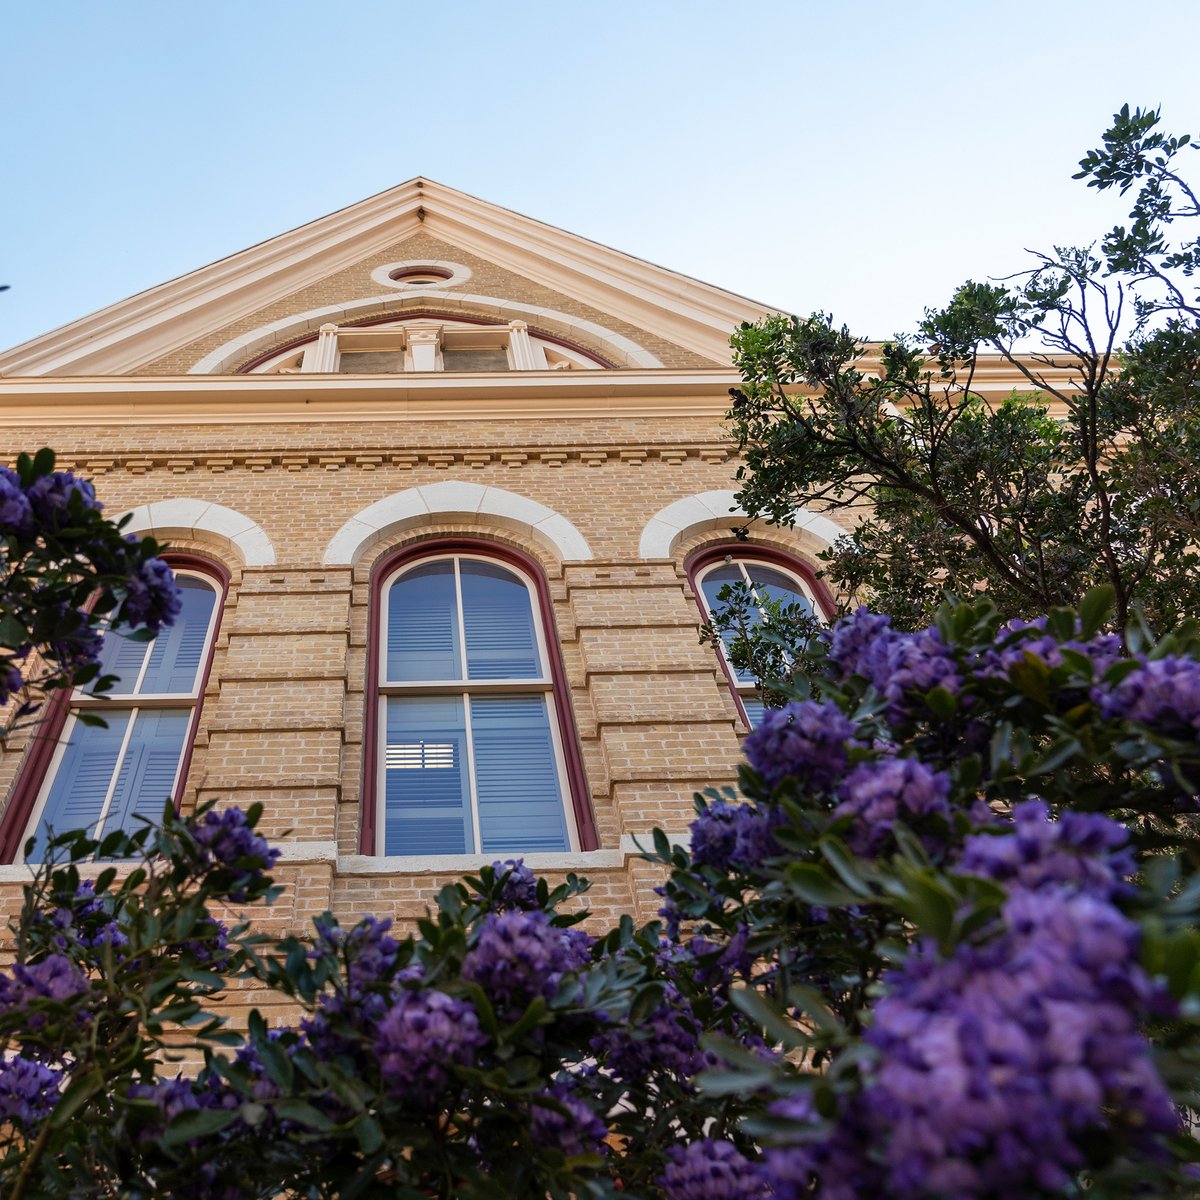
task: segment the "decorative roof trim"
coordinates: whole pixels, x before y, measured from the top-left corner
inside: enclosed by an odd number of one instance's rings
[[[368,549],[392,534],[434,521],[463,521],[468,528],[476,526],[482,518],[520,532],[549,547],[560,560],[586,561],[594,557],[585,537],[569,520],[545,505],[504,489],[454,479],[396,492],[366,507],[345,522],[327,545],[322,562],[326,567],[353,566]]]
[[[731,520],[748,519],[748,514],[737,504],[734,490],[713,490],[687,497],[664,507],[647,522],[641,534],[639,549],[641,557],[649,559],[672,558],[675,549],[683,540],[699,532],[721,529],[728,534]],[[826,516],[798,507],[794,513],[794,524],[789,528],[810,533],[827,547],[849,532]]]
[[[308,332],[315,334],[323,323],[354,320],[366,310],[377,308],[392,312],[398,320],[405,316],[401,304],[409,301],[435,299],[451,310],[468,305],[487,310],[499,320],[514,314],[558,323],[565,334],[582,334],[599,340],[614,361],[631,368],[662,368],[661,361],[627,337],[591,321],[556,310],[504,298],[426,287],[416,293],[402,297],[393,292],[313,309],[276,320],[230,340],[210,352],[189,369],[189,374],[218,374],[230,372],[251,355]]]
[[[131,372],[238,320],[246,318],[309,285],[385,251],[422,230],[440,240],[491,261],[720,363],[726,359],[728,334],[742,321],[760,319],[773,309],[428,180],[417,178],[58,328],[0,354],[1,374],[119,374]]]

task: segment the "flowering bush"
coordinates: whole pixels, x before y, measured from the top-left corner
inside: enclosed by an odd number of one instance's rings
[[[35,713],[42,695],[51,689],[88,685],[97,695],[111,688],[114,677],[100,677],[98,624],[107,618],[117,625],[141,627],[149,637],[178,615],[180,603],[171,572],[159,557],[154,539],[122,536],[118,526],[103,518],[92,484],[68,471],[54,471],[54,453],[43,448],[36,456],[20,455],[15,470],[0,466],[0,706],[17,696],[8,727]]]
[[[988,603],[944,607],[935,628],[904,635],[864,609],[834,625],[810,683],[818,698],[793,701],[772,713],[747,741],[741,803],[726,795],[701,798],[690,851],[659,844],[659,858],[673,869],[663,891],[667,924],[721,946],[744,936],[755,953],[752,973],[730,997],[787,1056],[770,1060],[709,1037],[703,1043],[727,1059],[699,1083],[747,1106],[741,1131],[756,1136],[760,1153],[749,1156],[773,1197],[1029,1197],[1073,1196],[1085,1182],[1092,1195],[1194,1195],[1200,1149],[1191,1134],[1200,1005],[1199,883],[1191,824],[1200,777],[1197,630],[1189,625],[1155,645],[1135,635],[1129,654],[1101,629],[1108,596],[1100,589],[1076,612],[1060,610],[1037,622],[1003,624]],[[776,849],[754,862],[724,846],[714,832],[769,825]],[[825,737],[816,734],[816,713],[829,712]]]
[[[519,861],[497,862],[444,889],[411,931],[368,916],[347,927],[325,913],[308,936],[272,941],[236,911],[272,901],[277,853],[256,830],[260,811],[210,807],[98,843],[80,832],[53,839],[25,891],[12,966],[0,972],[0,1179],[5,1197],[353,1197],[701,1200],[943,1200],[1195,1196],[1200,1035],[1200,859],[1192,828],[1200,783],[1200,639],[1191,625],[1156,643],[1132,630],[1125,646],[1104,631],[1106,595],[1034,622],[1003,624],[988,602],[944,607],[934,628],[903,634],[877,613],[854,613],[809,648],[813,677],[747,739],[740,788],[700,796],[689,849],[656,832],[652,855],[664,870],[662,920],[637,929],[628,917],[599,937],[581,930],[586,882],[571,875],[554,888]],[[47,545],[96,514],[91,488],[29,462],[0,480],[6,546]],[[172,615],[162,571],[118,535],[123,572],[54,581],[76,599],[99,587],[116,618],[152,626]],[[275,1028],[258,1012],[226,1025],[218,1002],[236,986],[270,997]]]

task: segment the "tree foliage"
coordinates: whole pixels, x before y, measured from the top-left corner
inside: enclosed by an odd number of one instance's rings
[[[1128,224],[1115,227],[1096,246],[1035,253],[1033,268],[1009,280],[964,283],[945,307],[927,310],[916,333],[872,347],[828,316],[774,317],[741,329],[732,340],[743,385],[734,391],[730,420],[743,460],[739,498],[747,512],[787,524],[797,505],[858,504],[864,520],[826,555],[827,574],[852,600],[865,600],[909,629],[927,622],[946,591],[968,597],[985,590],[1008,616],[1029,616],[1076,600],[1100,582],[1114,588],[1116,626],[1125,629],[1135,604],[1161,629],[1197,609],[1200,593],[1200,310],[1194,278],[1200,251],[1193,221],[1200,208],[1180,165],[1194,144],[1159,131],[1159,112],[1124,107],[1076,175],[1093,187],[1133,195]],[[998,360],[1023,377],[1025,387],[1000,403],[989,401],[976,386],[981,371]]]

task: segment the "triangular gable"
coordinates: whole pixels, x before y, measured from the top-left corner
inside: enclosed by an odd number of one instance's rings
[[[289,320],[320,320],[322,297],[329,312],[368,314],[372,293],[368,276],[355,269],[411,248],[413,258],[437,257],[437,247],[449,247],[495,268],[487,279],[462,289],[481,299],[505,290],[503,272],[527,281],[536,289],[524,307],[562,316],[565,300],[581,329],[603,328],[610,338],[642,346],[642,356],[628,355],[616,365],[699,367],[728,362],[728,335],[739,322],[763,317],[770,308],[432,182],[418,178],[111,306],[0,354],[0,375],[182,374],[191,371],[227,373],[232,355],[220,355],[220,347],[234,344],[224,335],[239,331],[244,341],[273,322],[285,335]],[[341,293],[325,286],[342,279]]]

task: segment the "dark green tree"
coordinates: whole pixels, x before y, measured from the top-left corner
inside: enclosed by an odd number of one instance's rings
[[[946,591],[966,597],[986,591],[1006,617],[1026,616],[1077,600],[1093,585],[1108,584],[1115,593],[1114,622],[1124,630],[1137,608],[1162,629],[1198,608],[1200,585],[1200,315],[1195,280],[1200,244],[1188,219],[1200,216],[1200,203],[1178,166],[1194,143],[1159,131],[1159,112],[1124,107],[1075,175],[1093,187],[1133,195],[1129,218],[1091,246],[1035,254],[1032,269],[1006,280],[964,283],[944,308],[927,310],[916,332],[873,347],[822,312],[807,318],[776,316],[740,329],[732,341],[743,384],[732,393],[731,428],[744,461],[739,497],[747,512],[787,525],[796,506],[850,505],[862,521],[826,555],[826,575],[854,603],[866,601],[908,629],[927,623]],[[975,386],[988,361],[1008,364],[1029,387],[992,403]]]

